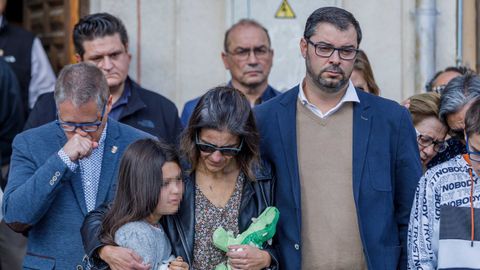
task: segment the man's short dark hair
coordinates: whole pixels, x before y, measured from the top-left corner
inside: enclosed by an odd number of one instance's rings
[[[73,33],[73,40],[76,52],[82,59],[85,52],[83,45],[83,41],[90,41],[96,38],[101,38],[107,36],[111,36],[118,33],[120,37],[122,43],[126,48],[128,44],[128,37],[126,29],[124,25],[120,19],[110,14],[106,13],[96,13],[84,17],[80,19],[78,23],[74,26]]]
[[[229,37],[231,31],[238,27],[243,26],[251,26],[256,27],[264,31],[267,37],[268,41],[268,45],[271,46],[271,40],[268,31],[265,27],[255,20],[251,19],[241,19],[241,20],[234,24],[225,32],[224,41],[224,51],[228,53]]]
[[[465,132],[467,136],[470,136],[474,134],[480,134],[480,99],[477,99],[472,103],[470,108],[468,110],[465,117]]]
[[[362,39],[362,34],[361,29],[359,23],[355,18],[352,13],[340,8],[334,7],[323,7],[314,11],[308,18],[305,27],[304,34],[304,38],[308,39],[315,34],[316,28],[318,24],[323,23],[328,23],[334,25],[338,29],[342,31],[346,31],[351,25],[355,28],[357,36],[357,46],[359,46]]]
[[[426,91],[429,92],[433,91],[433,86],[434,84],[436,79],[442,74],[448,72],[455,72],[461,74],[459,75],[464,75],[468,73],[475,73],[473,70],[465,66],[450,66],[442,70],[437,72],[432,78],[425,86],[426,87]]]

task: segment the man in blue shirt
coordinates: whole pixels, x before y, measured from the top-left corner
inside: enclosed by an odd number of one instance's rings
[[[250,102],[252,107],[276,96],[280,93],[268,84],[268,78],[272,65],[274,51],[271,47],[271,41],[267,29],[257,22],[250,19],[242,19],[227,30],[225,34],[224,43],[224,51],[221,55],[225,68],[230,71],[231,76],[231,80],[228,85],[237,89],[244,93]],[[200,98],[196,98],[185,103],[181,118],[182,126],[186,126],[191,115]]]

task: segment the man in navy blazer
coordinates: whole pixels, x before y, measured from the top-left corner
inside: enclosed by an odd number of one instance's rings
[[[280,218],[275,239],[282,269],[387,269],[406,269],[406,237],[409,215],[416,185],[422,173],[414,129],[408,112],[396,103],[355,89],[349,79],[361,38],[360,26],[351,13],[337,7],[324,7],[313,12],[307,20],[304,35],[300,42],[301,53],[306,60],[306,76],[298,86],[256,108],[256,115],[261,137],[262,156],[273,164],[277,175],[275,202],[280,212]]]
[[[4,220],[14,231],[28,233],[28,241],[27,254],[23,262],[23,268],[34,269],[81,269],[84,255],[80,232],[80,227],[86,214],[100,204],[111,201],[114,195],[119,161],[124,150],[131,142],[150,135],[107,118],[112,106],[112,100],[105,77],[99,69],[92,64],[82,63],[67,66],[61,71],[55,87],[55,99],[57,107],[57,121],[21,133],[14,139],[10,173],[3,200]]]

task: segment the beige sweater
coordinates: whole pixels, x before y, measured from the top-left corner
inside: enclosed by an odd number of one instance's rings
[[[366,269],[366,265],[359,233],[356,211],[353,195],[352,174],[352,143],[353,109],[351,101],[343,104],[339,110],[325,119],[320,118],[299,102],[297,102],[297,139],[301,193],[302,229],[302,269]]]

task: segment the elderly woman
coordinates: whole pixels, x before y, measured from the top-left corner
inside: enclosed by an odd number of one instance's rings
[[[445,151],[447,145],[444,140],[447,134],[448,129],[446,125],[440,120],[439,116],[440,94],[430,92],[430,93],[417,94],[409,98],[410,102],[408,109],[412,117],[412,120],[417,133],[417,139],[421,160],[424,168],[427,168],[428,163],[439,153]]]
[[[229,252],[225,253],[214,246],[212,240],[213,232],[220,226],[236,235],[246,230],[254,218],[260,215],[263,210],[273,202],[274,179],[268,164],[259,162],[259,138],[249,102],[240,91],[227,87],[217,87],[207,92],[198,103],[181,138],[181,152],[188,164],[185,169],[187,173],[185,180],[184,195],[177,215],[166,216],[162,221],[176,256],[180,256],[194,269],[213,269],[220,263],[228,262],[233,269],[251,269],[276,268],[277,264],[272,247],[266,245],[263,250],[247,245],[229,247]],[[126,265],[140,267],[138,256],[129,250],[113,246],[104,246],[95,239],[95,216],[102,216],[98,212],[86,218],[82,234],[87,252],[91,257],[101,259],[110,265]],[[91,260],[101,265],[101,260]]]

